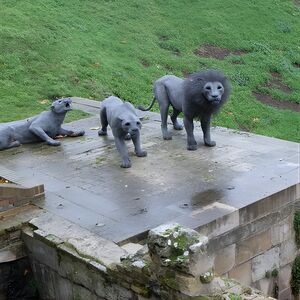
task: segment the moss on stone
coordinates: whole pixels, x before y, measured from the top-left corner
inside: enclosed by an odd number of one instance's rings
[[[294,216],[294,220],[293,225],[295,232],[295,241],[298,248],[300,248],[300,210],[299,210],[295,212]]]
[[[135,283],[131,285],[131,289],[135,292],[147,298],[150,297],[150,292],[149,288],[143,285],[137,284],[139,283]]]
[[[178,285],[176,280],[175,277],[175,272],[169,269],[166,269],[166,271],[164,275],[159,278],[159,280],[162,286],[163,285],[169,287],[176,290],[178,289]]]
[[[200,279],[201,283],[206,284],[210,283],[213,280],[214,276],[213,272],[207,272],[205,273],[201,275],[200,274]]]
[[[239,295],[233,294],[229,294],[229,296],[230,300],[242,300],[242,297]]]
[[[78,250],[73,244],[66,242],[60,245],[62,245],[66,247],[75,252],[78,256],[82,258],[83,260],[94,261],[104,266],[106,265],[99,259],[95,257],[84,253]]]
[[[293,295],[295,296],[299,295],[300,285],[300,255],[298,255],[295,259],[292,266],[292,271],[290,283],[291,288],[292,292]]]

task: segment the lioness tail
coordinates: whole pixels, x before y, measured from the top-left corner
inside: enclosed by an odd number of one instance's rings
[[[138,105],[138,109],[144,111],[149,111],[153,106],[155,102],[156,98],[154,97],[149,107],[147,108],[144,107],[140,105],[139,107]]]

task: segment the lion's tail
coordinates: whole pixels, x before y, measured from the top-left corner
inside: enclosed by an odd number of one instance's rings
[[[138,105],[138,109],[144,111],[149,111],[153,106],[155,102],[156,98],[154,97],[149,107],[147,108],[144,107],[140,105],[139,107]]]

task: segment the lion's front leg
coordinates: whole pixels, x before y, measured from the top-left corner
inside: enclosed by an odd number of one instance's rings
[[[47,142],[48,145],[55,146],[59,146],[61,143],[58,141],[54,140],[46,134],[44,130],[40,127],[31,125],[29,128],[30,132],[31,132],[38,137],[43,141]]]
[[[85,132],[84,130],[80,131],[76,131],[68,130],[61,128],[60,127],[58,134],[59,135],[67,136],[71,137],[75,137],[82,136],[86,133]]]
[[[201,127],[203,132],[204,142],[205,145],[210,147],[214,147],[216,144],[216,142],[211,140],[210,132],[211,122],[211,116],[207,116],[209,117],[205,117],[201,118]]]
[[[192,151],[197,150],[197,143],[194,136],[194,129],[193,118],[189,118],[185,116],[184,117],[184,126],[186,130],[187,136],[187,150],[191,150]]]
[[[115,144],[118,151],[122,159],[122,162],[121,167],[124,168],[130,168],[131,166],[131,162],[129,157],[128,152],[124,139],[120,138],[115,136]]]
[[[135,152],[138,157],[143,157],[147,156],[147,152],[144,150],[142,150],[140,143],[140,132],[137,132],[135,135],[131,136],[135,149]]]

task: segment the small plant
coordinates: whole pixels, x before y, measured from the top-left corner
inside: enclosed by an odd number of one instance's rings
[[[271,276],[274,278],[277,278],[278,277],[279,271],[276,269],[275,269],[271,272]]]
[[[300,285],[300,255],[298,255],[295,259],[292,267],[292,271],[290,283],[291,288],[292,292],[293,295],[295,296],[299,295]]]

